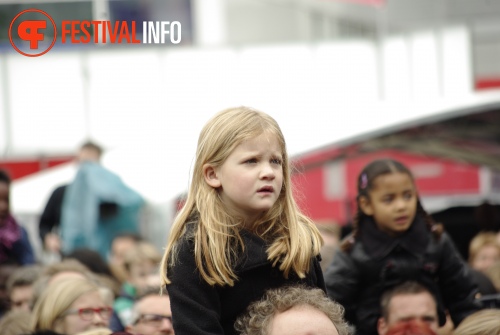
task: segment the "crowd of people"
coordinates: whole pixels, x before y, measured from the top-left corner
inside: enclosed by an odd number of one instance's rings
[[[215,115],[201,131],[187,199],[175,219],[163,253],[139,235],[137,227],[122,217],[116,220],[122,206],[137,209],[142,201],[134,192],[119,186],[117,192],[130,192],[122,204],[104,191],[97,176],[114,177],[96,165],[86,163],[78,182],[54,190],[40,221],[40,235],[46,255],[34,255],[25,228],[10,214],[9,197],[10,180],[5,172],[0,173],[0,335],[92,335],[105,334],[156,335],[167,334],[188,335],[306,335],[465,335],[500,334],[500,235],[495,232],[481,232],[471,241],[468,262],[462,259],[449,235],[423,208],[411,171],[403,163],[390,159],[377,159],[363,168],[357,179],[357,212],[352,231],[326,259],[333,261],[322,265],[322,235],[314,222],[301,212],[295,200],[285,139],[278,124],[268,115],[251,108],[239,107],[225,110]],[[78,209],[81,190],[90,191],[97,205],[90,216]],[[88,143],[82,147],[80,162],[98,161],[102,150]],[[83,182],[94,179],[90,186]]]

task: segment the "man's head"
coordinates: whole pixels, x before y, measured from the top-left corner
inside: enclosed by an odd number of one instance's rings
[[[33,298],[33,284],[39,276],[41,272],[41,267],[35,265],[18,268],[9,278],[6,285],[10,301],[11,310],[23,310],[27,312],[31,312],[31,305]]]
[[[90,141],[88,141],[83,144],[80,148],[78,154],[77,160],[80,162],[88,161],[95,162],[99,162],[103,151],[101,147],[98,145]]]
[[[439,324],[436,300],[429,290],[420,284],[415,282],[405,282],[384,293],[381,299],[381,307],[382,315],[378,322],[378,331],[379,335],[385,335],[391,326],[401,321],[414,320],[419,320],[425,322],[433,331],[437,331]]]
[[[150,335],[169,335],[174,333],[171,316],[170,300],[167,294],[160,295],[158,289],[150,289],[137,299],[133,308],[133,312],[132,323],[126,327],[126,331],[133,334]]]
[[[310,334],[321,335],[348,335],[348,324],[343,320],[344,309],[342,306],[329,299],[321,289],[315,289],[300,287],[286,287],[270,290],[266,293],[262,300],[252,303],[249,307],[247,313],[239,317],[235,324],[235,328],[239,331],[241,335],[286,335]]]

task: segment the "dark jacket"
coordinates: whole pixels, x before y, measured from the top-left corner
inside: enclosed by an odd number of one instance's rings
[[[325,273],[325,280],[329,296],[346,308],[346,319],[357,327],[357,335],[366,335],[377,334],[376,324],[380,314],[380,299],[383,291],[408,280],[418,281],[429,289],[438,302],[438,312],[441,325],[445,322],[444,308],[448,309],[456,326],[466,317],[481,308],[475,297],[477,290],[467,266],[460,257],[448,235],[444,232],[439,238],[433,235],[423,219],[416,219],[407,232],[398,237],[393,237],[377,229],[373,219],[369,218],[360,223],[360,232],[349,252],[338,251],[335,255],[332,263]]]
[[[41,240],[43,246],[45,237],[48,233],[54,232],[59,228],[61,220],[61,212],[63,200],[67,185],[63,185],[56,188],[52,193],[48,201],[40,218],[39,225],[39,233]]]
[[[275,267],[267,260],[266,250],[268,246],[264,240],[250,233],[242,231],[241,235],[245,246],[245,251],[239,258],[234,269],[239,279],[233,287],[225,286],[211,286],[204,281],[196,266],[194,256],[194,240],[185,236],[179,241],[179,252],[176,264],[173,268],[169,268],[168,276],[172,283],[166,286],[170,296],[174,330],[176,335],[208,335],[237,334],[234,328],[234,323],[237,317],[244,312],[251,302],[261,299],[266,290],[293,284],[302,284],[312,287],[318,287],[326,291],[319,261],[319,256],[314,258],[306,278],[300,279],[294,274],[290,274],[289,279],[285,279],[282,272],[278,269],[279,265]]]
[[[4,262],[12,262],[16,263],[20,265],[28,265],[35,264],[36,261],[32,246],[31,245],[28,234],[25,228],[19,225],[20,231],[20,238],[12,244],[12,246],[10,249],[0,244],[0,248],[3,248],[4,252],[7,256],[8,259]]]

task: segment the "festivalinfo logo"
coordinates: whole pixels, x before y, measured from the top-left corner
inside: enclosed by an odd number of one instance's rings
[[[61,20],[60,25],[60,36],[62,44],[164,44],[168,43],[177,44],[181,42],[182,36],[181,22],[177,21],[108,21],[86,20],[82,21],[72,20]],[[28,57],[37,57],[45,54],[55,45],[58,35],[57,25],[51,16],[42,10],[31,8],[20,12],[12,20],[8,31],[10,43],[17,52]],[[142,39],[138,39],[136,31],[142,27]]]

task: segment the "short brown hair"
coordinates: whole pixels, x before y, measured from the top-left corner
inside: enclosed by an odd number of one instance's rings
[[[424,286],[417,282],[413,281],[407,281],[388,290],[384,292],[381,298],[380,302],[382,317],[386,320],[388,320],[389,312],[389,306],[391,301],[394,296],[401,295],[410,295],[424,293],[429,293],[433,298],[437,305],[436,299],[432,293]]]

